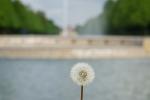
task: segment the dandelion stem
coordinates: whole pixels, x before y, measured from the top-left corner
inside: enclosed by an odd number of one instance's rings
[[[83,100],[83,91],[84,93],[83,88],[83,84],[81,87],[81,99],[79,100]]]

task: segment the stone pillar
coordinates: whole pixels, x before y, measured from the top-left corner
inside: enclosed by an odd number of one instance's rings
[[[150,37],[146,37],[145,39],[144,37],[144,41],[143,44],[144,48],[147,53],[150,53]]]

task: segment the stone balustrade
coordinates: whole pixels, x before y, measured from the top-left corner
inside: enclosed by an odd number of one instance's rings
[[[144,48],[147,53],[150,53],[150,38],[146,37],[148,38],[145,38],[143,44]]]
[[[95,47],[112,46],[142,46],[143,44],[143,38],[139,37],[68,37],[64,38],[66,37],[47,36],[0,36],[0,48],[11,47],[43,47],[82,47],[91,47],[91,46]]]
[[[150,57],[150,38],[140,37],[131,37],[127,36],[123,37],[117,36],[113,36],[93,37],[69,37],[49,36],[13,36],[1,35],[0,38],[0,57],[17,58],[58,58],[58,59],[62,58],[62,59],[66,58],[70,59],[71,58],[117,58],[126,58],[137,57],[135,58],[142,57]]]

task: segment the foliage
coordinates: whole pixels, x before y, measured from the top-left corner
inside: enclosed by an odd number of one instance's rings
[[[0,0],[0,27],[3,28],[7,28],[5,27],[11,28],[9,27],[14,28],[20,27],[19,26],[20,24],[18,18],[17,20],[17,16],[14,8],[13,5],[12,5],[10,0]]]
[[[107,30],[105,30],[105,34],[120,35],[150,35],[149,30],[150,32],[150,11],[149,13],[150,7],[150,0],[107,0],[106,4],[105,4],[103,13],[97,17],[98,18],[93,19],[93,21],[89,23],[89,20],[88,23],[87,21],[88,25],[86,24],[83,26],[84,28],[80,28],[83,30],[86,28],[97,25],[96,22],[100,22],[102,24],[97,26],[101,26],[105,25]],[[100,16],[105,16],[103,17],[98,17]],[[100,28],[102,27],[98,27]]]
[[[53,21],[47,19],[43,13],[44,12],[37,11],[39,12],[35,12],[28,7],[23,4],[18,0],[0,0],[0,30],[2,35],[2,33],[9,34],[17,33],[28,34],[40,34],[38,33],[47,34],[58,34],[60,30],[60,28],[53,23]]]
[[[76,29],[79,34],[80,32],[80,35],[86,35],[89,34],[87,35],[95,34],[96,35],[101,33],[102,34],[103,34],[105,30],[106,24],[105,19],[104,21],[105,17],[101,15],[95,18],[93,18],[89,20],[82,26],[77,26]]]
[[[113,34],[117,33],[121,34],[138,35],[144,35],[145,32],[148,31],[148,26],[150,23],[150,14],[149,9],[150,11],[150,5],[149,7],[150,1],[148,0],[118,0],[118,1],[113,3],[109,6],[112,6],[104,11],[107,12],[109,29],[110,33],[112,32]],[[109,0],[106,5],[110,2]],[[116,33],[113,33],[114,32]]]

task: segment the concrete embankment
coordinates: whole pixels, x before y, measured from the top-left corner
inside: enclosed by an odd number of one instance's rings
[[[3,58],[42,58],[61,59],[65,59],[82,58],[86,59],[91,58],[89,59],[106,58],[141,58],[150,57],[149,49],[150,41],[149,43],[150,38],[138,37],[71,37],[41,36],[0,36],[0,57]]]

